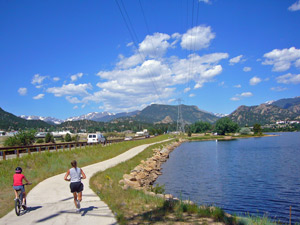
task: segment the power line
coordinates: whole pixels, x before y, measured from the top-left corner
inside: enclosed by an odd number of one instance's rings
[[[120,0],[122,7],[120,5],[118,1],[119,0],[115,0],[123,19],[130,34],[132,40],[136,48],[137,52],[143,62],[143,60],[147,57],[140,52],[139,47],[138,45],[139,41],[133,26],[131,22],[130,18],[128,14],[125,6],[122,0]],[[154,88],[156,94],[158,98],[161,102],[163,102],[161,98],[160,99],[160,95],[154,81],[153,81],[150,69],[148,68],[147,67],[148,72],[147,75],[150,79]],[[127,18],[126,20],[126,18],[124,14],[126,14]],[[123,13],[123,10],[124,10],[125,13]],[[123,6],[123,9],[122,8]]]

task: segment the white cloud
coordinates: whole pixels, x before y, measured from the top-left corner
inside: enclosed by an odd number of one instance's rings
[[[23,96],[27,94],[27,88],[20,88],[19,87],[18,92],[21,96]]]
[[[44,94],[38,94],[38,95],[33,97],[33,99],[38,100],[43,98],[44,96]]]
[[[168,41],[170,38],[171,37],[167,34],[159,33],[155,33],[152,35],[147,35],[145,39],[139,45],[139,52],[145,56],[149,56],[151,58],[162,57],[170,46],[169,42]]]
[[[241,88],[242,87],[239,83],[238,85],[233,86],[236,88]]]
[[[243,98],[250,97],[254,95],[250,92],[244,92],[240,94],[237,94],[233,97],[229,100],[235,101],[238,101],[242,99]]]
[[[296,49],[295,47],[290,47],[292,48],[279,50],[280,49],[275,49],[270,52],[264,54],[265,59],[266,60],[261,63],[264,65],[273,65],[273,66],[272,70],[278,72],[285,71],[289,69],[294,62],[294,67],[300,68],[300,61],[299,63],[300,57],[300,49]]]
[[[119,57],[120,61],[117,63],[117,67],[122,68],[120,69],[124,69],[132,67],[137,65],[141,63],[145,60],[145,57],[138,53],[135,54],[127,58],[120,54]]]
[[[190,91],[192,89],[190,88],[185,88],[184,91],[184,93],[186,93]]]
[[[289,73],[288,74],[277,77],[276,79],[278,83],[289,84],[299,84],[300,82],[300,74],[297,75]]]
[[[133,46],[134,43],[132,42],[128,43],[126,46],[128,47]]]
[[[209,47],[211,40],[215,38],[215,33],[212,33],[211,28],[212,27],[208,26],[207,27],[203,25],[204,26],[199,26],[192,28],[187,31],[187,33],[183,34],[181,42],[181,46],[183,49],[194,50],[198,50]]]
[[[195,97],[195,94],[190,94],[189,97]]]
[[[77,104],[82,102],[76,97],[68,96],[67,97],[66,95],[66,100],[73,104]]]
[[[64,85],[61,87],[56,87],[48,88],[47,91],[48,93],[52,93],[53,94],[57,97],[60,97],[64,95],[70,95],[70,96],[74,95],[85,96],[89,94],[87,91],[87,89],[92,89],[92,85],[90,84],[81,84],[77,85],[73,84],[67,84],[69,85]]]
[[[184,84],[192,82],[202,86],[207,82],[213,81],[214,77],[222,72],[222,66],[218,64],[220,60],[228,58],[228,53],[214,53],[209,55],[200,56],[196,54],[192,54],[186,59],[179,59],[173,56],[171,60],[152,59],[144,61],[143,63],[132,68],[123,69],[118,67],[110,71],[99,71],[97,75],[102,79],[97,85],[101,90],[83,98],[81,102],[101,102],[106,111],[113,109],[113,111],[118,111],[118,109],[129,111],[139,109],[153,102],[167,103],[175,94],[175,90],[174,86],[180,84]],[[183,92],[188,92],[192,88],[186,88]]]
[[[256,85],[262,81],[261,78],[254,76],[254,77],[250,79],[249,83],[251,84],[249,85]]]
[[[44,80],[45,78],[46,80],[47,76],[40,76],[40,74],[35,74],[33,78],[31,83],[35,85],[36,84],[42,84],[42,83]]]
[[[77,105],[72,108],[74,109],[78,109],[78,106]]]
[[[55,82],[60,80],[60,78],[59,77],[55,77],[54,76],[53,81],[55,81]]]
[[[229,61],[230,65],[233,65],[240,62],[243,56],[244,55],[241,55],[237,56],[233,58],[232,57]]]
[[[295,62],[295,66],[298,68],[300,68],[300,59],[299,59]]]
[[[83,75],[83,73],[76,73],[78,74],[71,75],[71,81],[73,82],[82,77]]]
[[[253,69],[250,67],[244,67],[243,70],[245,72],[249,72]]]
[[[214,53],[209,55],[200,56],[196,54],[192,54],[186,59],[174,60],[171,66],[171,70],[175,75],[172,77],[175,84],[179,84],[186,83],[190,81],[194,81],[196,83],[194,88],[200,88],[204,85],[202,84],[213,81],[215,76],[216,76],[222,72],[222,66],[217,64],[220,60],[228,58],[228,53]]]
[[[239,101],[241,99],[238,97],[233,97],[231,98],[230,99],[230,100],[235,101]]]
[[[250,97],[254,95],[250,92],[243,92],[245,93],[241,93],[240,96],[243,97]]]
[[[300,10],[300,0],[297,1],[288,8],[288,10],[292,11],[296,11]]]
[[[273,91],[279,92],[287,90],[288,89],[283,87],[277,86],[279,87],[273,87],[269,89]]]

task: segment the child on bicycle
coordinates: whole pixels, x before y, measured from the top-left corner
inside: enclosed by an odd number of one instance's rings
[[[22,202],[22,206],[25,207],[26,207],[26,194],[23,182],[23,178],[27,183],[28,184],[30,184],[28,180],[26,178],[24,174],[22,174],[22,169],[21,167],[17,167],[15,170],[15,174],[13,176],[13,187],[15,195],[15,199],[19,198],[18,197],[18,195],[17,191],[21,191],[23,197]]]

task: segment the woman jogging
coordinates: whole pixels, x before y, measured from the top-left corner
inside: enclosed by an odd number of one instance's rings
[[[82,197],[83,185],[81,182],[81,179],[86,179],[86,176],[82,169],[79,168],[78,169],[76,160],[73,160],[71,163],[72,167],[73,168],[69,169],[65,175],[64,179],[71,182],[70,185],[71,192],[72,192],[74,197],[74,201],[75,207],[76,207],[78,212],[80,211],[80,202],[82,201]],[[67,177],[70,176],[70,178]]]

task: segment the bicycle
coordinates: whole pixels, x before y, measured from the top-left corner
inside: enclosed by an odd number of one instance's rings
[[[15,199],[15,211],[17,216],[21,216],[20,215],[23,210],[25,212],[27,210],[26,201],[25,199],[25,204],[22,208],[23,196],[23,194],[20,189],[16,191],[21,193],[18,193],[18,197],[19,198]],[[27,184],[23,184],[26,185],[31,185],[31,183],[25,183]]]

